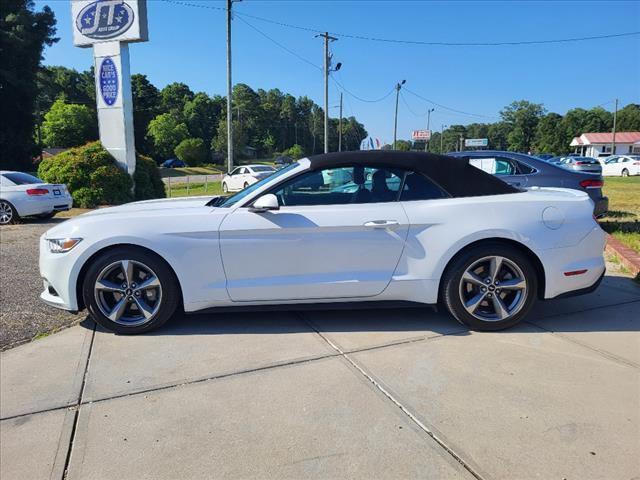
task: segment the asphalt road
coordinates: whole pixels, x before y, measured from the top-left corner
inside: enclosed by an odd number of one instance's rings
[[[78,322],[82,317],[49,307],[40,301],[39,295],[42,290],[42,281],[39,276],[38,261],[38,247],[39,237],[48,229],[65,219],[53,219],[44,221],[26,221],[22,224],[5,226],[0,227],[0,349],[5,349],[31,339],[40,334],[51,332]]]

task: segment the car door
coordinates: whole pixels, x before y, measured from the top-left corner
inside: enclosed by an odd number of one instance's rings
[[[403,250],[408,230],[408,219],[396,195],[372,193],[372,183],[366,183],[363,167],[344,167],[344,185],[325,184],[322,171],[306,172],[276,187],[270,192],[277,196],[281,205],[279,210],[256,213],[245,207],[238,208],[226,217],[220,226],[220,245],[227,281],[227,289],[232,301],[290,301],[312,299],[333,299],[374,296],[380,294],[389,283]],[[355,183],[356,189],[351,189],[349,183]]]
[[[603,166],[602,173],[606,176],[615,176],[621,174],[617,171],[619,170],[619,165],[620,157],[612,157],[608,158],[606,162]]]

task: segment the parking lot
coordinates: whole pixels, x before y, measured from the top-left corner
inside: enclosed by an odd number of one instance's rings
[[[636,478],[640,471],[640,287],[627,278],[609,275],[595,294],[540,303],[525,324],[500,333],[472,333],[446,315],[427,308],[405,309],[217,314],[181,317],[156,333],[128,338],[97,329],[92,321],[45,308],[38,303],[37,253],[33,246],[46,225],[37,223],[2,228],[3,343],[20,324],[37,326],[49,321],[60,326],[82,320],[80,325],[1,353],[1,478],[109,478],[520,478]],[[7,249],[17,254],[21,261],[8,258]]]

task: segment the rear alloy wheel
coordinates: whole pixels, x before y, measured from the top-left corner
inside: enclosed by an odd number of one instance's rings
[[[537,289],[537,277],[536,272],[529,259],[517,249],[508,245],[488,244],[482,245],[467,252],[450,267],[445,275],[444,281],[443,298],[451,314],[459,321],[477,330],[499,330],[515,325],[527,314],[535,302]]]
[[[628,177],[629,175],[629,171],[627,169],[623,169],[622,172],[622,177]]]
[[[134,248],[123,248],[107,252],[101,256],[89,267],[83,286],[83,298],[94,320],[106,328],[115,332],[125,334],[143,333],[157,328],[164,324],[174,313],[179,302],[178,284],[172,271],[163,260],[150,253]]]
[[[19,221],[19,216],[15,210],[12,204],[4,200],[0,200],[0,225],[5,225]]]

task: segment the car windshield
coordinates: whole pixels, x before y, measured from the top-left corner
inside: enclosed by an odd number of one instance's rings
[[[34,176],[25,173],[17,172],[12,173],[4,173],[3,176],[12,182],[16,185],[24,185],[29,184],[44,183],[42,180]]]
[[[266,166],[252,166],[251,169],[255,172],[272,172],[276,170],[273,167],[264,165]]]
[[[219,197],[208,203],[209,206],[227,208],[232,206],[252,193],[262,187],[265,183],[270,182],[300,165],[297,162],[291,164],[285,168],[276,171],[271,175],[255,183],[241,191],[228,197]]]

